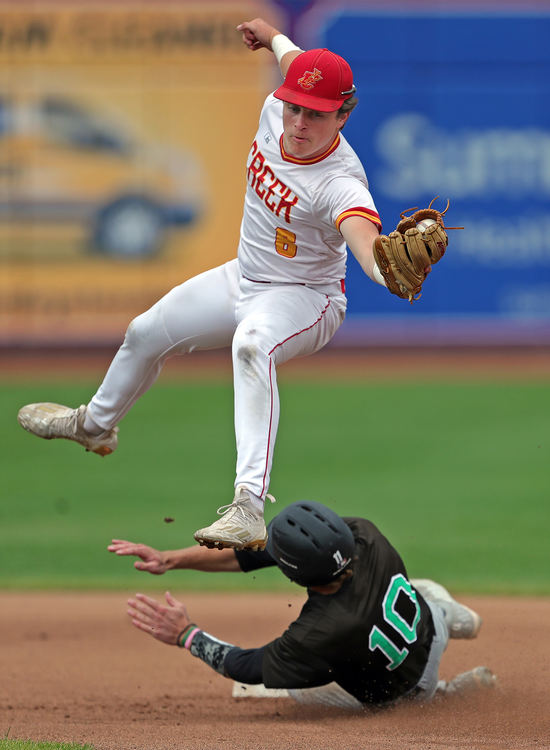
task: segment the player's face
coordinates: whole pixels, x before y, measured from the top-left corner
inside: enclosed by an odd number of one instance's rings
[[[292,156],[302,159],[315,157],[320,155],[329,147],[349,116],[349,112],[339,116],[337,112],[326,113],[305,108],[288,102],[284,102],[283,113],[283,143],[285,151]]]

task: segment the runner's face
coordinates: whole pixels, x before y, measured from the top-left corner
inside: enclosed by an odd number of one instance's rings
[[[339,116],[337,112],[331,112],[327,113],[305,108],[288,102],[284,102],[283,113],[283,145],[286,152],[293,157],[303,159],[313,158],[320,155],[327,150],[348,118],[349,113]]]

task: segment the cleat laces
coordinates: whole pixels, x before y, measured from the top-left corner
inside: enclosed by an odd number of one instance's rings
[[[240,497],[234,499],[232,503],[221,506],[217,509],[217,514],[222,516],[230,512],[232,509],[239,513],[242,517],[246,519],[246,510],[250,511],[250,501],[248,497]],[[275,503],[276,499],[271,495],[267,493],[266,500],[270,500],[271,503]],[[259,514],[259,510],[258,512],[255,514]]]

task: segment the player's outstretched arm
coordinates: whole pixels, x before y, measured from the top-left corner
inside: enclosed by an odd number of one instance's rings
[[[220,550],[203,547],[197,545],[177,550],[167,550],[161,551],[147,545],[119,539],[113,539],[107,550],[119,556],[135,556],[141,558],[133,564],[137,570],[148,572],[154,575],[160,575],[170,570],[181,569],[190,569],[211,572],[241,572],[234,550],[229,548]]]
[[[250,50],[255,51],[262,48],[266,48],[274,53],[276,57],[283,75],[285,75],[292,60],[303,51],[278,30],[259,17],[251,21],[246,21],[237,26],[237,30],[242,32],[242,38],[243,42]]]
[[[351,216],[343,221],[340,227],[340,230],[349,248],[361,266],[366,275],[372,280],[384,286],[385,284],[383,278],[376,265],[373,249],[374,240],[379,236],[379,229],[369,220],[359,216]]]

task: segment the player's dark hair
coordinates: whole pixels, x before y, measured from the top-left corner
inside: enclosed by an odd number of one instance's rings
[[[268,531],[267,550],[283,573],[296,583],[306,586],[321,586],[334,582],[349,566],[353,557],[355,543],[351,530],[344,520],[328,507],[316,501],[299,501],[287,507],[271,521]]]
[[[339,117],[352,111],[358,103],[358,97],[353,96],[348,99],[344,101],[340,107],[337,112],[337,116]],[[342,131],[346,123],[344,123],[340,129]]]

